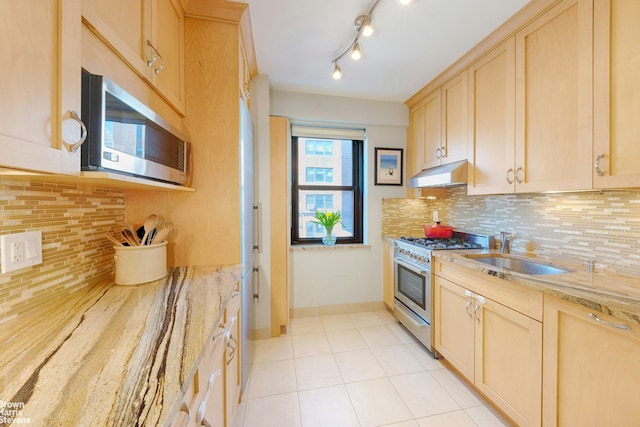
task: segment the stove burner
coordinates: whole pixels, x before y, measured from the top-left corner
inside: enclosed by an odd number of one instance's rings
[[[460,239],[453,238],[449,239],[440,239],[418,238],[410,236],[405,238],[403,235],[400,239],[418,246],[424,247],[428,249],[477,249],[482,248],[481,244],[471,242]]]

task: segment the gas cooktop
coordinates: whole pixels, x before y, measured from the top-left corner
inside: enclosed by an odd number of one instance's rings
[[[400,237],[398,240],[417,247],[434,250],[461,249],[485,249],[493,246],[493,237],[489,236],[463,232],[453,231],[452,238],[438,239],[422,237]]]

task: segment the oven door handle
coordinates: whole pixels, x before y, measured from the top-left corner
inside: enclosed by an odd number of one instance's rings
[[[430,275],[430,269],[426,268],[422,265],[412,262],[397,258],[394,258],[394,262],[405,267],[417,272],[419,274],[426,276]]]

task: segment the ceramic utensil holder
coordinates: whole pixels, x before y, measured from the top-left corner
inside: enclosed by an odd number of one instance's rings
[[[115,283],[119,285],[135,285],[149,282],[163,278],[168,275],[167,264],[167,256],[166,247],[168,242],[166,241],[158,244],[137,246],[114,246],[115,252]]]

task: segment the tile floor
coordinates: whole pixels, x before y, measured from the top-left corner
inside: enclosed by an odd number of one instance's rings
[[[436,360],[386,311],[359,313],[292,319],[287,336],[257,341],[253,367],[243,399],[234,419],[234,427],[321,427],[360,426],[431,427],[436,426],[483,427],[508,425],[462,382]]]

